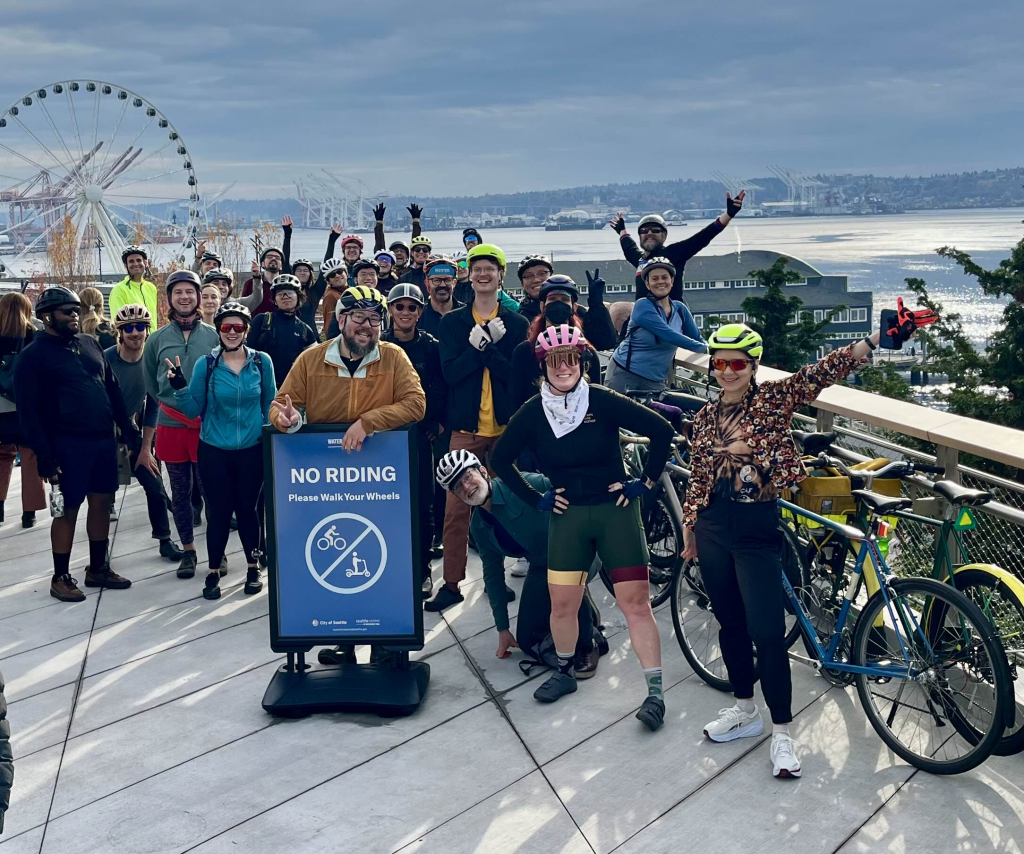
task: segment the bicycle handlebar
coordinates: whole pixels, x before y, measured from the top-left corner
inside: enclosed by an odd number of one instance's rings
[[[816,469],[827,467],[833,467],[837,469],[843,474],[851,478],[859,478],[864,480],[870,485],[875,478],[896,477],[901,479],[909,477],[918,472],[941,474],[945,473],[944,468],[935,465],[908,460],[890,461],[880,469],[874,470],[853,469],[840,459],[821,453],[813,460],[804,462],[807,467]]]

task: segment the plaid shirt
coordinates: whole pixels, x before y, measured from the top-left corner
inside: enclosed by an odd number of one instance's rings
[[[758,384],[741,422],[747,443],[751,448],[754,463],[769,475],[773,484],[780,490],[806,478],[807,473],[790,433],[792,415],[795,410],[814,401],[822,390],[847,376],[853,367],[863,361],[852,356],[849,346],[833,351],[816,363],[806,366],[785,379]],[[713,449],[719,402],[715,400],[708,403],[695,417],[691,447],[691,472],[683,507],[684,524],[692,529],[698,512],[708,505],[714,481],[714,462]]]

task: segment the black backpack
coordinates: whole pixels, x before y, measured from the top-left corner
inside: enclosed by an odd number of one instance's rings
[[[18,352],[0,357],[0,396],[11,402],[15,402],[14,389],[14,381],[15,365],[18,357],[24,344],[23,340],[19,345]]]

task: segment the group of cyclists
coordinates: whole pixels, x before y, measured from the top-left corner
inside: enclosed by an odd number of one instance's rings
[[[667,390],[677,347],[710,354],[710,375],[721,391],[696,416],[691,443],[692,474],[684,503],[684,557],[699,557],[736,701],[703,729],[715,743],[762,734],[763,724],[752,692],[759,677],[772,722],[771,756],[775,777],[801,775],[791,731],[791,684],[786,650],[776,501],[781,490],[807,476],[789,433],[791,414],[868,357],[878,343],[878,332],[780,381],[757,382],[762,337],[743,323],[720,326],[705,340],[682,299],[683,266],[720,233],[743,206],[741,192],[711,224],[687,240],[669,244],[666,222],[657,214],[641,218],[634,241],[621,214],[611,221],[626,259],[637,268],[636,299],[627,322],[615,328],[598,271],[588,273],[588,297],[544,255],[528,255],[515,266],[524,297],[517,302],[504,289],[509,263],[503,251],[469,227],[456,256],[438,255],[420,227],[421,208],[411,204],[412,238],[385,243],[383,204],[378,206],[373,251],[335,225],[320,263],[291,256],[291,220],[283,219],[284,243],[264,248],[241,284],[216,252],[200,242],[193,268],[173,272],[165,279],[166,316],[159,317],[157,286],[148,280],[146,248],[132,245],[122,253],[127,276],[109,293],[110,322],[103,326],[102,297],[49,286],[33,306],[22,293],[0,298],[0,483],[4,497],[14,455],[21,454],[25,527],[43,507],[43,480],[64,497],[51,529],[53,560],[52,596],[71,603],[85,598],[69,568],[77,515],[86,503],[89,555],[84,585],[117,590],[132,584],[110,567],[108,543],[112,498],[126,470],[144,487],[154,537],[183,580],[200,570],[194,532],[206,514],[207,561],[203,597],[218,599],[230,529],[237,528],[246,561],[244,593],[262,590],[264,539],[262,425],[292,433],[307,423],[348,423],[342,447],[356,454],[372,434],[413,422],[418,425],[421,495],[432,496],[420,506],[424,609],[438,613],[462,602],[468,548],[479,551],[502,659],[516,646],[552,668],[533,696],[554,703],[594,674],[606,645],[587,586],[597,556],[609,574],[648,690],[636,716],[650,731],[662,727],[666,714],[660,636],[649,598],[647,546],[639,508],[666,465],[675,431],[662,415],[635,399]],[[627,477],[620,450],[620,429],[649,438],[649,452],[641,477]],[[525,575],[516,634],[510,630],[504,560],[521,559],[514,574]],[[353,646],[320,651],[322,663],[354,662]],[[429,561],[440,559],[444,581],[435,591]],[[597,351],[612,351],[604,372]],[[180,543],[171,540],[168,508]]]

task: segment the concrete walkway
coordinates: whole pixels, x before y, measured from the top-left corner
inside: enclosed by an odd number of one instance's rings
[[[130,591],[91,593],[84,604],[60,604],[47,595],[51,568],[46,511],[35,529],[22,531],[17,473],[0,533],[0,667],[6,679],[17,775],[0,854],[195,852],[199,853],[414,852],[501,854],[505,852],[658,854],[662,852],[1018,852],[1024,849],[1024,758],[994,759],[973,773],[945,779],[916,772],[886,751],[869,726],[852,691],[834,689],[803,666],[794,665],[796,726],[805,772],[800,781],[775,781],[770,774],[767,738],[714,746],[701,737],[701,726],[730,700],[694,677],[678,649],[668,609],[659,612],[665,655],[668,719],[663,731],[649,734],[632,716],[646,691],[620,614],[604,595],[600,600],[612,647],[596,678],[553,707],[539,705],[531,696],[541,676],[523,677],[517,661],[495,659],[496,636],[483,592],[479,562],[471,557],[465,604],[426,619],[427,646],[417,657],[431,660],[432,681],[421,711],[402,720],[327,714],[296,721],[273,720],[261,710],[260,699],[280,658],[269,650],[266,594],[242,596],[243,562],[233,535],[230,571],[218,603],[201,599],[202,573],[185,582],[154,551],[141,490],[134,486],[119,496],[120,519],[112,536],[113,567],[135,581]],[[86,553],[82,524],[71,567],[80,581]]]

